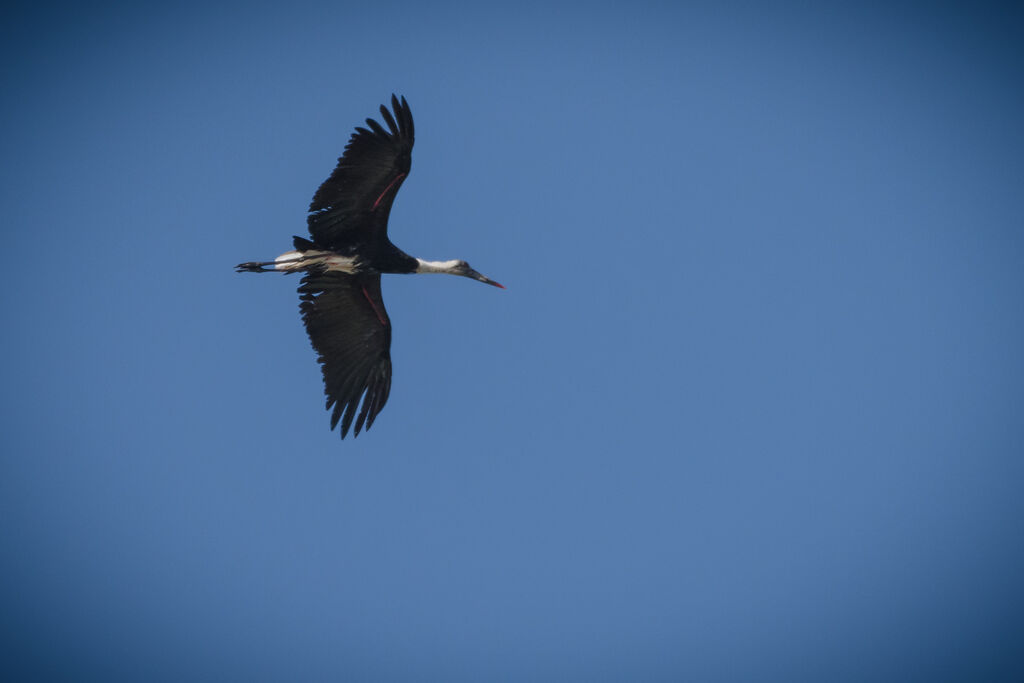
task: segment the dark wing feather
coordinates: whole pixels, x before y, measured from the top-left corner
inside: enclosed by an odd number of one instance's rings
[[[331,430],[341,421],[341,437],[345,438],[355,418],[354,434],[358,435],[363,426],[368,430],[388,399],[391,380],[391,364],[390,357],[391,327],[382,299],[379,274],[311,273],[304,276],[299,289],[301,314],[322,371],[327,399],[326,408],[331,411]]]
[[[357,127],[330,177],[318,189],[311,203],[307,220],[310,233],[316,243],[324,247],[337,249],[366,240],[379,239],[386,236],[388,218],[395,195],[411,168],[411,153],[414,142],[414,127],[411,112],[404,97],[400,100],[392,95],[391,103],[395,116],[382,105],[379,110],[388,130],[372,119],[367,119],[367,128]]]

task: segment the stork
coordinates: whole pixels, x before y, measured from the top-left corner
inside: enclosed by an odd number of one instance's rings
[[[461,260],[430,261],[410,256],[392,244],[387,233],[389,214],[396,194],[410,172],[414,133],[413,119],[406,99],[391,95],[392,114],[383,104],[379,110],[388,130],[373,119],[366,119],[367,128],[356,127],[331,175],[320,186],[311,201],[307,222],[311,239],[295,236],[292,248],[272,261],[240,263],[236,272],[304,272],[299,288],[301,317],[321,367],[332,431],[340,422],[342,439],[354,424],[354,435],[370,427],[388,400],[392,370],[390,357],[391,325],[381,294],[381,273],[444,273],[466,277],[504,289],[502,285],[482,275]]]

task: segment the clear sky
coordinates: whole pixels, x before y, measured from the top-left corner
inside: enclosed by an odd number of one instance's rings
[[[906,3],[509,4],[212,3],[44,4],[5,10],[0,27],[3,96],[0,162],[3,219],[0,522],[0,678],[16,680],[188,681],[440,680],[905,681],[1024,680],[1024,89],[1024,13]],[[391,239],[415,257],[465,260],[508,290],[446,276],[386,276],[382,289],[394,327],[392,396],[370,432],[344,441],[328,428],[319,370],[298,316],[295,276],[235,274],[236,262],[274,257],[305,231],[305,210],[350,134],[394,92],[408,97],[418,129],[412,170],[391,212]]]

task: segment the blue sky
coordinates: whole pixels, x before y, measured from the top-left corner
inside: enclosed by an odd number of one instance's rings
[[[0,141],[4,235],[0,505],[0,668],[22,680],[689,680],[712,681],[1014,680],[1024,674],[1024,495],[1024,267],[1024,16],[1018,11],[909,4],[819,7],[780,3],[490,5],[298,3],[24,8],[9,10],[0,29],[4,92]],[[353,130],[394,92],[407,96],[418,126],[412,172],[392,209],[390,237],[407,252],[428,259],[464,258],[508,290],[444,276],[388,276],[382,286],[394,329],[392,398],[370,432],[343,442],[328,427],[318,368],[298,316],[295,277],[235,275],[235,262],[275,257],[305,228],[305,209]]]

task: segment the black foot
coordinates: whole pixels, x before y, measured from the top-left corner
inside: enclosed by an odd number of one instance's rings
[[[264,264],[257,262],[245,262],[247,263],[242,263],[235,266],[237,272],[265,272],[273,269],[264,267]]]

